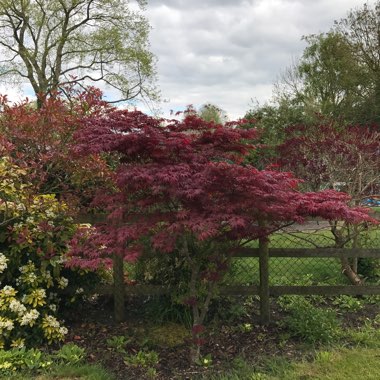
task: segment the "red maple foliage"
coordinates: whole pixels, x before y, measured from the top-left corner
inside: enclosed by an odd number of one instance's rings
[[[340,187],[358,202],[366,195],[379,191],[380,177],[380,127],[376,125],[364,126],[351,126],[337,127],[331,124],[327,124],[306,126],[302,125],[292,126],[286,130],[287,139],[277,147],[279,154],[278,164],[285,170],[292,171],[298,177],[304,180],[308,187],[315,190],[326,188]]]
[[[81,126],[80,120],[86,115],[98,115],[108,108],[107,104],[101,100],[101,92],[95,89],[89,89],[72,97],[71,104],[57,96],[45,98],[39,109],[27,99],[17,104],[13,104],[8,101],[6,96],[0,96],[0,144],[4,154],[11,155],[15,163],[27,169],[29,179],[35,186],[36,193],[54,193],[68,200],[73,199],[71,195],[78,194],[78,188],[82,188],[82,194],[89,190],[90,185],[92,185],[108,172],[108,168],[104,161],[97,155],[83,157],[73,160],[71,150],[74,132]]]
[[[94,230],[82,230],[72,243],[72,265],[95,267],[114,254],[120,255],[128,260],[135,260],[149,239],[151,249],[156,252],[179,253],[190,269],[189,291],[183,302],[192,308],[194,328],[192,334],[196,348],[191,355],[194,361],[199,355],[200,333],[198,327],[203,324],[215,287],[228,267],[228,256],[233,248],[250,240],[265,237],[282,226],[294,222],[302,223],[307,216],[317,216],[330,220],[346,220],[354,223],[370,219],[365,210],[360,208],[348,208],[348,195],[333,190],[303,193],[298,190],[299,181],[291,174],[272,170],[259,170],[249,165],[243,165],[245,156],[254,148],[255,130],[241,128],[241,122],[230,123],[224,126],[202,120],[193,113],[186,113],[183,121],[156,119],[137,111],[111,110],[99,116],[89,116],[83,120],[83,126],[76,135],[78,142],[76,151],[78,155],[106,153],[109,161],[115,166],[114,179],[115,187],[112,192],[103,192],[96,197],[94,205],[107,213],[107,223],[100,224]],[[199,286],[207,288],[206,292],[198,292]]]
[[[349,197],[345,194],[331,190],[320,192],[301,193],[298,189],[298,181],[292,174],[270,170],[260,170],[248,165],[242,165],[245,155],[254,148],[252,144],[256,134],[255,130],[239,129],[239,121],[225,126],[207,122],[190,113],[182,121],[154,119],[138,111],[113,110],[99,117],[88,116],[84,121],[84,126],[78,133],[77,154],[111,153],[118,163],[115,173],[116,191],[99,194],[94,205],[107,211],[108,223],[98,227],[98,245],[105,247],[100,252],[106,255],[117,253],[128,259],[135,259],[141,247],[138,243],[142,236],[150,235],[153,248],[170,253],[184,234],[191,234],[198,241],[208,240],[241,242],[245,239],[253,239],[265,235],[290,222],[302,222],[308,216],[318,216],[330,220],[342,219],[358,222],[369,218],[364,209],[347,207]],[[91,265],[91,261],[85,259],[82,265]],[[265,228],[259,226],[259,221],[264,221]]]

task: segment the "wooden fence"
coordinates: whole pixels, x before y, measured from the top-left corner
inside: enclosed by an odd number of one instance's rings
[[[248,257],[259,258],[259,273],[260,281],[259,285],[234,285],[224,286],[220,288],[220,294],[230,296],[242,296],[259,295],[260,299],[260,315],[262,323],[268,323],[270,318],[270,296],[293,295],[324,295],[328,296],[341,295],[380,295],[380,285],[308,285],[302,286],[298,285],[274,286],[270,286],[269,281],[269,259],[274,257],[291,258],[371,258],[380,259],[380,249],[344,248],[312,248],[308,249],[300,248],[268,248],[268,242],[260,242],[259,248],[240,248],[234,252],[234,257],[241,258]],[[125,295],[147,296],[161,295],[170,293],[171,289],[164,286],[143,284],[141,285],[125,285]],[[113,288],[110,286],[98,289],[100,294],[113,294]]]
[[[357,258],[371,258],[380,259],[380,247],[373,248],[269,248],[269,241],[264,239],[259,241],[259,248],[239,248],[232,253],[235,258],[259,258],[259,285],[237,285],[221,286],[220,295],[235,296],[241,296],[260,295],[260,315],[262,323],[270,322],[270,296],[293,295],[323,295],[327,296],[342,295],[380,295],[380,284],[376,285],[282,285],[271,286],[269,282],[269,258],[335,258],[339,259],[346,258],[352,259]],[[151,296],[169,294],[171,289],[164,286],[143,284],[139,285],[124,285],[123,280],[123,263],[120,257],[114,257],[114,286],[104,286],[96,289],[99,294],[113,294],[115,298],[115,310],[116,320],[122,320],[124,313],[124,295]],[[76,219],[79,224],[84,222],[92,224],[105,221],[105,215],[91,215],[85,214]]]

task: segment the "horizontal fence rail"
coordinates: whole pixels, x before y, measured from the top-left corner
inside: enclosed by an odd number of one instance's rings
[[[339,258],[343,257],[350,258],[380,258],[380,249],[350,248],[269,248],[268,253],[270,257],[302,258]],[[234,249],[233,256],[238,258],[251,257],[260,257],[260,248],[246,248],[245,247]]]
[[[343,295],[380,295],[380,285],[326,285],[312,285],[310,286],[269,286],[269,293],[271,296],[294,295],[324,295],[328,296]],[[160,285],[137,284],[135,285],[125,285],[125,294],[129,296],[157,296],[169,294],[176,289]],[[225,296],[241,296],[260,295],[260,286],[256,285],[248,286],[222,286],[220,289],[219,294]],[[112,296],[113,292],[113,288],[111,285],[105,286],[104,285],[96,288],[95,293]]]

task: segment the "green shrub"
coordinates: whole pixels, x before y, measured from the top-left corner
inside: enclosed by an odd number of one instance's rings
[[[23,347],[22,349],[0,350],[0,376],[6,376],[19,371],[26,370],[36,370],[50,367],[53,363],[51,358],[49,355],[45,355],[39,350],[35,349],[31,349],[27,350]]]
[[[380,260],[375,258],[359,258],[358,263],[358,273],[363,277],[370,281],[376,281],[380,279]]]
[[[65,204],[56,200],[53,195],[36,195],[31,191],[32,187],[25,179],[25,171],[12,164],[10,160],[3,157],[0,161],[0,216],[3,221],[0,228],[0,348],[20,348],[45,342],[51,343],[63,340],[67,330],[58,319],[59,295],[68,284],[68,280],[61,273],[61,268],[63,263],[68,241],[71,237],[75,227],[71,218],[67,216],[67,208]]]
[[[333,300],[333,305],[337,306],[341,309],[347,311],[357,311],[362,309],[363,307],[363,303],[357,298],[352,296],[346,295],[342,295],[337,297]]]
[[[340,324],[333,310],[314,306],[310,301],[303,297],[295,296],[288,296],[285,301],[283,299],[282,304],[283,308],[289,313],[284,321],[284,325],[289,330],[292,335],[303,339],[305,342],[314,344],[317,343],[327,343],[332,341],[338,337],[340,332]]]
[[[136,366],[149,367],[154,365],[158,363],[159,359],[159,358],[158,354],[154,351],[149,351],[141,350],[134,355],[129,355],[124,358],[124,360],[127,365]]]
[[[56,357],[61,360],[65,362],[67,364],[76,364],[80,362],[84,359],[85,355],[85,350],[82,348],[73,343],[69,343],[62,346],[60,350],[56,353]]]

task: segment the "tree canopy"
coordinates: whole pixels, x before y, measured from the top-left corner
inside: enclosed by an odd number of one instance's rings
[[[132,10],[128,0],[2,0],[0,6],[0,76],[7,80],[29,81],[35,93],[41,95],[62,91],[76,84],[83,86],[104,83],[121,94],[117,100],[130,100],[140,96],[150,98],[155,96],[153,83],[154,75],[154,59],[148,48],[148,38],[149,26],[147,21],[140,12]],[[137,0],[140,7],[144,7],[144,0]]]
[[[228,119],[226,112],[222,109],[218,107],[218,106],[211,103],[204,103],[206,104],[202,105],[198,111],[198,115],[203,119],[206,121],[212,121],[218,124],[222,124],[226,122]]]

